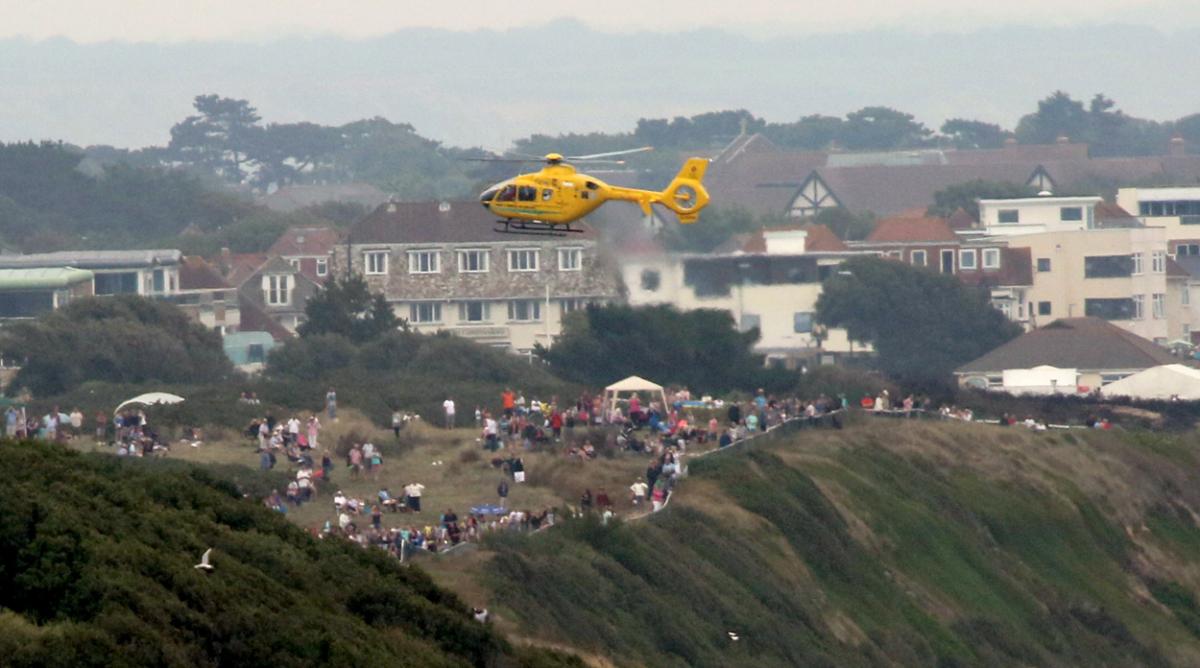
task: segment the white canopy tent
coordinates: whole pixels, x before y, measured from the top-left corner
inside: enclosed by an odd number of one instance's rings
[[[1150,368],[1105,385],[1101,391],[1104,396],[1113,397],[1123,396],[1134,399],[1159,400],[1168,400],[1175,397],[1181,400],[1200,400],[1200,369],[1178,364],[1168,364]]]
[[[144,405],[175,404],[185,401],[185,397],[163,392],[152,392],[136,396],[123,402],[116,407],[114,413],[118,413],[127,406],[132,405]]]
[[[663,386],[657,384],[638,376],[631,376],[605,387],[605,407],[609,414],[613,412],[624,394],[626,400],[634,394],[647,393],[653,398],[660,400],[664,411],[668,405]]]

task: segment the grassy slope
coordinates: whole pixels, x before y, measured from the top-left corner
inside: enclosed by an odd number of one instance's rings
[[[1195,665],[1200,662],[1200,549],[1198,463],[1195,438],[1087,432],[1033,434],[1022,429],[971,425],[887,422],[866,424],[837,432],[802,432],[694,462],[690,478],[669,510],[643,523],[606,528],[579,521],[528,541],[497,541],[495,558],[474,563],[510,629],[631,664],[668,665]],[[729,642],[727,630],[739,632],[742,641]]]
[[[316,541],[271,511],[241,499],[237,489],[202,470],[159,461],[123,461],[107,456],[84,455],[46,444],[0,442],[7,468],[0,487],[0,664],[20,666],[152,665],[157,666],[250,665],[455,665],[538,666],[571,665],[572,661],[526,649],[515,650],[489,628],[476,624],[457,596],[438,588],[420,570],[404,568],[384,555],[341,541]],[[192,568],[202,551],[212,546],[215,571],[208,575]]]

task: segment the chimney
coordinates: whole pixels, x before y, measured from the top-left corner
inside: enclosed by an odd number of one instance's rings
[[[229,247],[222,247],[220,250],[219,263],[220,267],[219,268],[223,274],[227,274],[231,268],[232,262],[232,255]]]
[[[1168,148],[1168,155],[1173,156],[1184,156],[1187,152],[1187,142],[1181,135],[1175,134],[1170,140]]]

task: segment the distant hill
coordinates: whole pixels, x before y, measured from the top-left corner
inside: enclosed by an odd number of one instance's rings
[[[496,558],[481,567],[481,579],[492,586],[499,613],[548,640],[612,656],[620,665],[902,666],[1200,666],[1200,523],[1200,480],[1194,437],[1088,431],[1034,433],[1021,427],[889,422],[851,426],[841,431],[803,431],[694,461],[671,506],[651,519],[608,527],[578,520],[527,541],[498,541]]]
[[[1131,115],[1164,121],[1200,110],[1196,70],[1172,65],[1190,62],[1198,34],[1194,29],[1169,33],[1124,25],[1043,28],[1010,26],[959,34],[880,31],[754,39],[719,30],[609,34],[567,20],[532,28],[474,33],[414,28],[376,39],[290,38],[260,43],[210,42],[155,44],[104,43],[81,46],[66,40],[0,40],[0,78],[6,96],[0,108],[0,140],[49,139],[130,147],[167,144],[169,127],[191,113],[192,97],[205,91],[253,101],[267,122],[310,122],[331,125],[377,116],[412,123],[421,135],[454,145],[502,149],[528,134],[628,130],[637,120],[743,107],[774,122],[792,121],[809,114],[841,115],[867,105],[885,105],[907,111],[932,128],[951,117],[975,118],[1011,127],[1040,98],[1060,88],[1083,100],[1103,91]]]
[[[420,571],[407,568],[383,554],[339,540],[315,540],[274,512],[242,498],[237,488],[214,473],[169,462],[123,461],[111,456],[84,456],[47,444],[2,442],[0,448],[7,469],[0,481],[0,664],[11,666],[540,666],[581,665],[575,659],[538,650],[516,649],[489,628],[474,622],[464,602],[436,586]],[[192,567],[210,546],[214,570],[207,574]]]

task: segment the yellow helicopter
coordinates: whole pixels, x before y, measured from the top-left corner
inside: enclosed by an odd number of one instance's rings
[[[645,148],[569,157],[554,152],[544,156],[545,167],[535,173],[522,174],[489,187],[480,196],[481,204],[499,218],[497,232],[559,236],[583,230],[570,225],[611,200],[635,202],[649,216],[652,204],[660,204],[674,212],[682,223],[692,223],[698,220],[698,213],[709,203],[709,196],[702,183],[709,161],[703,158],[690,158],[664,191],[659,192],[610,185],[598,179],[579,172],[566,161],[622,163],[605,159],[650,150]],[[529,161],[500,158],[481,160],[511,162],[525,162]]]

